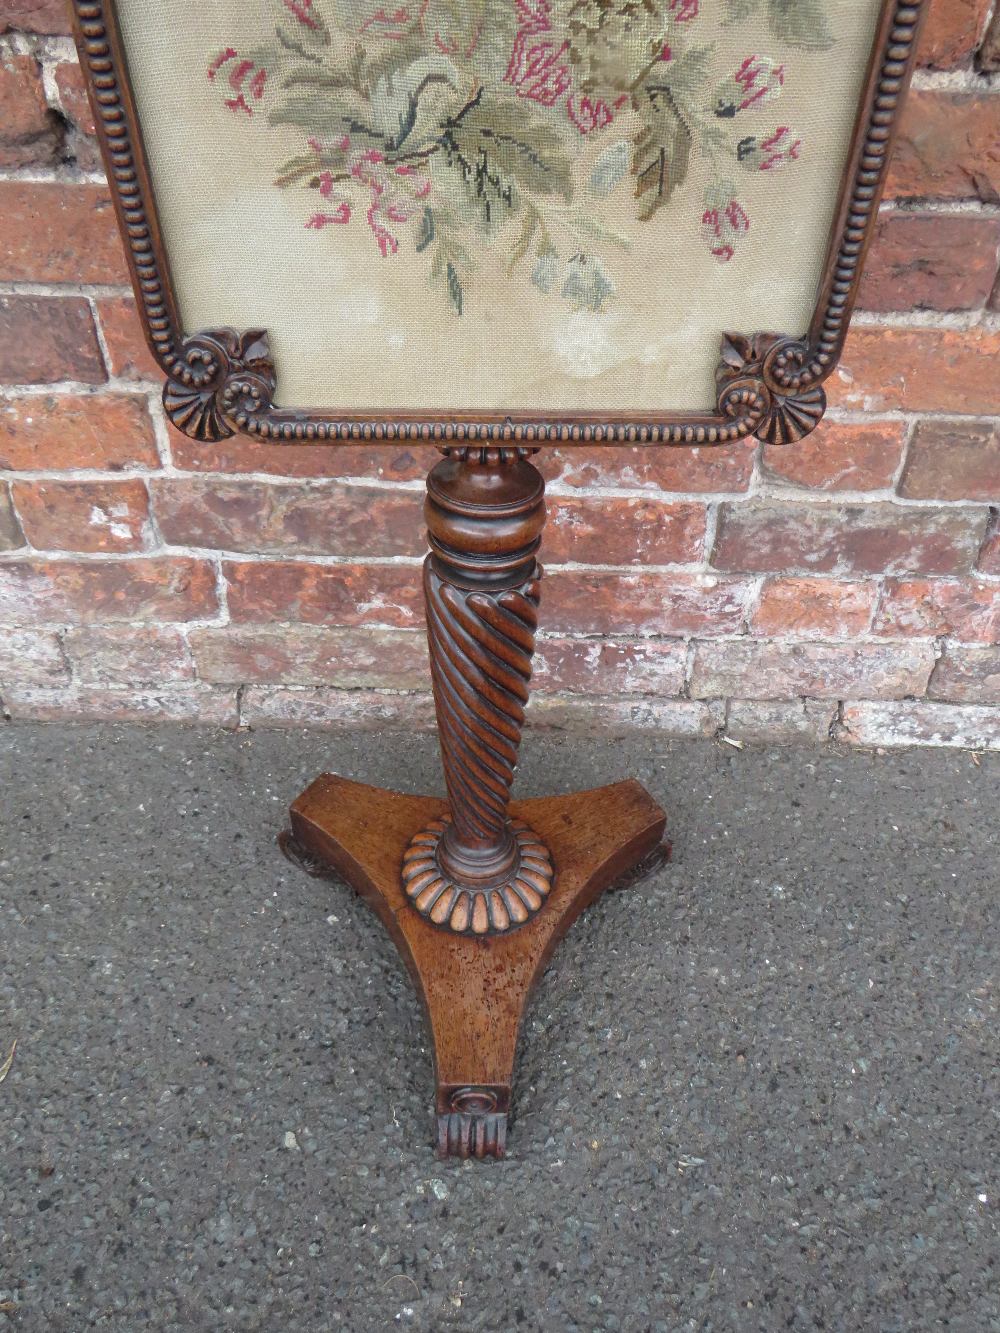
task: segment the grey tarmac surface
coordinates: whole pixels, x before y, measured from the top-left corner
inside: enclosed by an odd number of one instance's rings
[[[675,857],[649,880],[603,899],[572,929],[543,981],[524,1027],[507,1161],[441,1164],[430,1150],[431,1073],[426,1037],[408,980],[379,924],[344,887],[310,879],[284,861],[273,844],[289,800],[322,768],[409,790],[439,790],[436,756],[429,736],[277,732],[236,735],[168,728],[6,726],[0,730],[0,1066],[17,1038],[16,1056],[0,1088],[0,1329],[62,1331],[369,1330],[863,1330],[1000,1330],[1000,1153],[997,822],[1000,758],[953,752],[857,753],[528,734],[518,792],[530,796],[638,775],[667,807]]]

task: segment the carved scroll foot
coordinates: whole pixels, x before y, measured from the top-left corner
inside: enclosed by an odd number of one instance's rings
[[[511,807],[512,825],[530,828],[548,849],[555,875],[544,908],[514,930],[480,935],[443,930],[413,908],[400,879],[400,865],[416,834],[436,823],[444,827],[445,801],[375,788],[330,775],[322,775],[294,802],[290,813],[292,837],[303,862],[324,865],[347,881],[376,911],[407,965],[425,1007],[433,1041],[436,1075],[436,1144],[441,1156],[504,1156],[517,1034],[529,995],[559,941],[579,915],[603,891],[656,850],[664,833],[665,815],[638,782],[630,781],[569,795],[516,802]]]

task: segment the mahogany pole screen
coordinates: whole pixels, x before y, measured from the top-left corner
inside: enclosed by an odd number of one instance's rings
[[[894,0],[364,0],[73,0],[77,38],[147,338],[166,379],[163,401],[173,425],[199,441],[245,434],[266,442],[433,440],[445,456],[428,477],[425,594],[432,675],[447,798],[406,796],[323,774],[294,802],[283,848],[308,870],[342,876],[377,910],[410,969],[427,1011],[435,1048],[437,1140],[442,1155],[504,1155],[517,1028],[531,987],[562,934],[602,890],[661,846],[665,815],[637,783],[512,804],[510,798],[528,695],[539,599],[544,484],[529,458],[544,442],[713,446],[749,437],[790,444],[812,431],[826,410],[823,386],[842,350],[926,3]]]

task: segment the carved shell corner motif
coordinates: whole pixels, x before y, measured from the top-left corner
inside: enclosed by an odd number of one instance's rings
[[[270,407],[275,388],[275,372],[266,331],[256,330],[241,332],[227,328],[200,332],[185,339],[163,391],[164,408],[172,424],[191,438],[209,443],[232,437],[254,417]]]
[[[802,383],[801,371],[811,351],[806,342],[773,334],[759,334],[752,337],[727,332],[722,339],[721,359],[717,374],[720,411],[732,413],[736,410],[749,411],[753,398],[757,398],[761,412],[750,433],[768,444],[789,444],[801,440],[818,426],[826,410],[826,394],[819,383]]]

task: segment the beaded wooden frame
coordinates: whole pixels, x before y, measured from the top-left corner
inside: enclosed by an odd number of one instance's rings
[[[180,325],[134,98],[131,89],[113,0],[72,0],[75,34],[147,340],[168,381],[163,398],[172,423],[194,438],[212,442],[241,432],[272,443],[389,440],[533,444],[608,444],[725,445],[753,435],[774,444],[796,441],[816,427],[826,408],[823,385],[841,354],[877,212],[899,113],[914,65],[918,34],[929,0],[884,0],[835,213],[817,305],[806,335],[724,334],[717,380],[717,404],[714,413],[639,413],[629,414],[454,411],[375,414],[287,409],[275,405],[276,377],[265,331],[208,330],[186,334]]]

